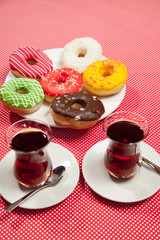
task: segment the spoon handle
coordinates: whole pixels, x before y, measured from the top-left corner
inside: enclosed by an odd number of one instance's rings
[[[46,188],[47,186],[48,185],[43,185],[33,190],[18,200],[13,203],[12,203],[6,207],[4,209],[5,212],[9,212],[16,208],[18,206],[29,198],[42,189]]]
[[[144,157],[142,157],[142,160],[147,164],[153,168],[160,174],[160,167],[155,164]]]

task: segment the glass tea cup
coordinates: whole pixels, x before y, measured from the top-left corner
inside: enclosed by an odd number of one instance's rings
[[[52,170],[52,165],[51,160],[47,152],[47,147],[50,142],[52,138],[52,131],[49,125],[41,121],[37,120],[28,119],[24,119],[16,122],[10,126],[6,132],[5,136],[5,140],[7,144],[15,153],[14,173],[15,177],[20,184],[26,187],[30,188],[34,188],[39,186],[46,182],[50,175]]]
[[[149,132],[149,127],[148,123],[144,117],[139,114],[133,112],[127,111],[120,111],[111,114],[105,118],[103,126],[104,133],[105,133],[109,140],[107,148],[105,155],[104,162],[106,168],[111,176],[122,179],[127,179],[133,177],[137,173],[140,168],[142,160],[141,155],[140,143],[145,139]]]

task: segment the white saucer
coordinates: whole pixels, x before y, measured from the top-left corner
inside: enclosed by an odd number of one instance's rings
[[[158,191],[160,187],[160,174],[157,173],[151,168],[144,164],[141,166],[140,170],[136,176],[132,179],[123,181],[117,180],[114,181],[109,175],[104,166],[104,156],[106,148],[107,148],[108,140],[104,140],[99,142],[89,149],[84,158],[82,166],[83,175],[90,188],[103,197],[117,202],[135,202],[143,200],[150,197]],[[156,164],[160,166],[160,157],[156,151],[150,146],[143,142],[141,146],[142,155],[150,160]]]
[[[20,207],[30,209],[39,209],[49,207],[59,203],[68,197],[72,192],[75,188],[79,179],[79,166],[75,158],[70,151],[63,147],[59,145],[54,143],[50,143],[48,147],[48,152],[52,160],[53,168],[60,165],[64,165],[66,167],[66,171],[63,177],[57,185],[53,187],[47,188],[41,191],[34,195],[24,203],[20,205]],[[29,191],[22,190],[19,186],[13,174],[14,154],[13,149],[4,157],[0,163],[0,192],[4,199],[11,203],[15,201],[25,195]]]
[[[125,95],[126,87],[125,85],[124,87],[120,93],[116,94],[116,95],[104,97],[100,98],[103,104],[105,109],[105,113],[102,116],[100,120],[104,118],[114,111],[115,110],[116,110],[121,103]],[[54,121],[50,113],[49,112],[49,104],[48,104],[44,101],[41,106],[39,110],[34,113],[26,115],[22,115],[22,117],[29,119],[40,119],[46,122],[51,126],[54,127],[58,127],[62,128],[62,126],[57,125]],[[54,48],[56,49],[51,49],[43,51],[46,53],[53,63],[53,65],[54,69],[61,68],[63,67],[61,62],[61,58],[63,50],[63,48]],[[10,71],[6,77],[5,82],[6,82],[16,77]],[[103,59],[107,58],[103,56],[102,59]]]

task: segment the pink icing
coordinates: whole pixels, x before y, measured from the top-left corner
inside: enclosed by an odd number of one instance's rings
[[[36,48],[27,46],[29,47],[22,47],[14,51],[13,52],[10,57],[9,59],[10,69],[18,72],[23,76],[27,77],[28,78],[40,79],[41,78],[49,72],[53,70],[52,62],[45,53]],[[35,65],[32,65],[27,62],[27,61],[31,61],[35,62]]]

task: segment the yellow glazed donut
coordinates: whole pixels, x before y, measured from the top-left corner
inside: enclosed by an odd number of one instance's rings
[[[109,59],[105,59],[105,60],[96,61],[87,68],[83,74],[83,83],[86,89],[90,92],[96,95],[101,96],[113,95],[121,91],[125,84],[127,80],[127,75],[128,75],[126,66],[121,62],[116,60]]]

